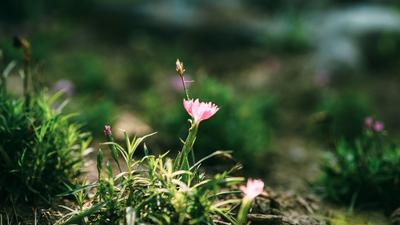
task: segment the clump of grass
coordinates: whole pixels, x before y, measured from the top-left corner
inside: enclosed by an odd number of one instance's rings
[[[71,115],[65,115],[60,112],[64,104],[60,104],[58,108],[54,108],[55,102],[60,96],[59,94],[49,97],[42,92],[34,90],[30,72],[30,44],[26,39],[16,38],[17,45],[23,49],[24,55],[24,64],[22,72],[21,70],[24,96],[19,97],[8,94],[6,88],[6,77],[2,78],[0,96],[0,187],[1,203],[41,202],[50,203],[54,196],[67,190],[67,185],[73,185],[74,179],[78,177],[82,163],[83,150],[87,148],[90,140],[88,134],[80,132],[80,125],[70,122]]]
[[[22,98],[15,97],[2,93],[0,96],[0,150],[1,156],[0,171],[0,192],[2,196],[6,196],[4,200],[9,200],[13,202],[34,200],[40,198],[46,201],[50,201],[51,197],[66,190],[65,184],[72,184],[73,179],[79,175],[79,169],[82,163],[82,156],[83,150],[87,147],[89,140],[86,134],[79,132],[80,126],[69,122],[71,115],[64,115],[58,112],[51,107],[56,98],[48,98],[43,94],[39,94],[31,96],[29,104],[25,104],[25,100]]]
[[[325,195],[330,199],[341,203],[345,202],[352,206],[366,206],[383,207],[386,209],[392,209],[400,206],[400,166],[400,148],[389,141],[387,135],[382,123],[378,121],[373,123],[372,118],[368,118],[365,130],[363,136],[353,141],[347,141],[343,139],[337,143],[335,151],[329,155],[322,168],[323,174],[321,182]]]

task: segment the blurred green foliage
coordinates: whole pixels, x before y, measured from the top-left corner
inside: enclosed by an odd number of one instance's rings
[[[400,61],[398,60],[400,55],[399,51],[400,45],[400,35],[396,32],[376,32],[364,36],[360,41],[360,45],[363,47],[364,51],[365,64],[368,66],[367,70],[374,71],[378,71],[384,69],[393,69],[398,65]]]
[[[67,190],[67,185],[73,186],[73,180],[79,176],[82,163],[82,155],[89,143],[90,139],[87,134],[80,132],[80,125],[70,122],[71,115],[62,114],[53,108],[56,96],[50,97],[40,94],[32,96],[28,104],[21,98],[10,96],[1,91],[0,96],[0,163],[0,195],[5,197],[0,200],[6,202],[43,201],[48,202],[56,195]]]
[[[321,182],[323,193],[330,199],[342,203],[347,203],[352,206],[366,206],[386,209],[391,210],[400,206],[400,167],[400,148],[388,141],[384,133],[375,133],[369,129],[363,136],[353,141],[348,141],[342,140],[337,143],[335,151],[329,154],[322,166],[323,176]]]
[[[272,28],[267,32],[263,35],[256,36],[256,41],[265,51],[272,52],[278,54],[295,54],[307,52],[312,49],[313,41],[314,37],[310,36],[306,28],[306,24],[299,16],[290,14],[283,16],[282,21],[276,22],[277,24],[275,29]]]
[[[72,81],[76,87],[77,94],[84,94],[91,93],[92,96],[101,96],[109,94],[110,87],[109,83],[110,79],[109,75],[107,74],[102,61],[96,55],[88,53],[76,53],[65,55],[65,57],[62,64],[58,65],[60,68]]]
[[[47,16],[53,14],[69,14],[70,16],[74,16],[81,15],[90,10],[93,5],[94,1],[92,0],[62,0],[58,1],[46,0],[37,0],[33,1],[27,0],[6,0],[1,2],[0,13],[0,19],[9,23],[13,23],[24,22],[28,20],[35,20],[41,17]]]
[[[54,57],[55,55],[59,55],[61,49],[63,49],[64,44],[67,43],[72,34],[72,29],[65,23],[58,24],[52,24],[46,27],[35,27],[35,32],[28,37],[32,45],[32,57],[34,62],[48,62],[52,60],[50,57]],[[20,54],[18,49],[13,46],[12,36],[5,36],[0,36],[0,45],[3,52],[5,61],[16,60],[20,61],[22,59],[22,55]]]
[[[190,96],[193,98],[198,98],[202,101],[211,101],[221,108],[212,119],[202,124],[199,130],[199,137],[196,141],[194,148],[199,156],[204,156],[209,154],[216,150],[233,150],[233,156],[244,163],[245,168],[252,169],[257,168],[259,161],[254,160],[257,156],[261,156],[268,152],[272,136],[272,125],[277,116],[277,105],[274,97],[270,96],[264,97],[248,96],[238,95],[231,87],[211,78],[197,80],[190,89]],[[182,146],[174,144],[176,139],[183,136],[189,127],[189,123],[185,124],[181,122],[189,118],[184,109],[181,101],[167,100],[163,100],[163,96],[152,92],[148,92],[143,99],[144,107],[151,124],[158,129],[164,138],[162,141],[164,146],[174,146],[173,149],[178,149]],[[180,136],[175,136],[177,132]],[[163,110],[159,109],[162,106]]]
[[[351,92],[337,95],[328,95],[322,98],[319,106],[317,106],[317,112],[312,115],[310,119],[310,134],[324,143],[328,143],[329,144],[334,143],[344,138],[346,140],[353,140],[362,136],[363,130],[363,122],[365,117],[371,114],[370,104],[365,95],[358,93]]]
[[[79,112],[79,114],[72,119],[82,125],[82,129],[88,131],[97,137],[104,134],[102,131],[105,124],[113,124],[118,108],[116,104],[111,100],[107,98],[92,99],[90,98],[82,98],[78,99],[74,99],[75,103],[70,106],[68,110],[72,112]],[[79,110],[83,108],[85,110]]]

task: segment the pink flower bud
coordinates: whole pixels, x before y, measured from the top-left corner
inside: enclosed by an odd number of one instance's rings
[[[105,136],[108,137],[112,135],[111,126],[110,125],[106,125],[105,124],[104,129],[103,131]]]

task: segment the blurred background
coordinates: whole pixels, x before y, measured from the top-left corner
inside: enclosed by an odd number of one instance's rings
[[[187,71],[186,80],[194,80],[189,83],[191,97],[215,102],[222,108],[212,120],[202,123],[196,147],[199,157],[217,150],[231,150],[247,171],[267,178],[269,183],[302,189],[304,181],[286,178],[294,175],[306,179],[316,176],[321,149],[329,149],[338,139],[355,138],[362,134],[364,117],[371,115],[384,121],[385,128],[398,138],[400,123],[400,5],[399,1],[315,0],[282,0],[189,0],[78,0],[3,0],[0,4],[0,47],[4,56],[4,65],[14,60],[18,65],[22,64],[22,54],[13,47],[12,36],[19,35],[30,40],[33,50],[33,77],[51,92],[62,90],[70,101],[66,110],[79,113],[75,118],[101,142],[104,123],[113,125],[116,137],[121,138],[120,128],[132,134],[142,135],[156,130],[159,134],[148,142],[155,153],[170,150],[174,152],[180,148],[179,138],[185,137],[188,126],[188,117],[182,106],[183,89],[175,70],[175,59],[183,61]],[[9,89],[16,93],[21,93],[20,80],[16,71],[9,83]]]

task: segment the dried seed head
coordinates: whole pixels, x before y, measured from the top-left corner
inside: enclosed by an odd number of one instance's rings
[[[183,76],[185,72],[186,71],[182,62],[178,59],[177,58],[176,65],[176,72],[181,76]]]
[[[31,46],[28,40],[22,37],[16,36],[13,39],[13,43],[14,47],[18,48],[22,48],[22,49],[24,53],[24,59],[26,63],[29,63],[31,60]]]

